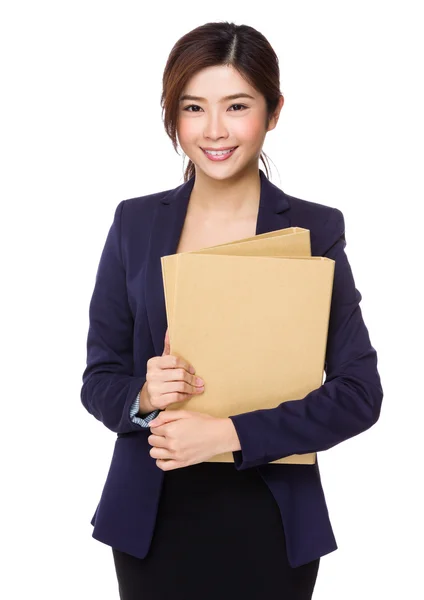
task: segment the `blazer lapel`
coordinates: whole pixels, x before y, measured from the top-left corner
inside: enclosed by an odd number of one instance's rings
[[[162,271],[160,257],[175,254],[182,231],[190,197],[195,181],[195,175],[186,182],[169,192],[159,201],[152,228],[146,266],[146,276],[145,297],[147,314],[156,356],[162,355],[164,345],[164,339],[167,327],[166,309],[163,288]],[[290,205],[287,195],[279,188],[270,182],[263,171],[259,169],[261,182],[260,201],[255,235],[286,228],[291,227],[290,212]]]

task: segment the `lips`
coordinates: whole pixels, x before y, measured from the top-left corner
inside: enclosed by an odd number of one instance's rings
[[[237,146],[226,152],[224,151],[220,151],[216,150],[215,152],[224,152],[224,154],[212,154],[202,148],[203,151],[208,160],[216,162],[221,162],[229,159],[235,152],[235,150],[239,147]]]
[[[224,152],[226,151],[235,149],[237,146],[236,147],[220,148],[221,149],[215,148],[203,148],[201,149],[205,151],[220,152]]]

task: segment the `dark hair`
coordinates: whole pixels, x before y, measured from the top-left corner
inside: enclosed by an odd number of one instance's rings
[[[177,123],[179,112],[179,99],[185,86],[190,78],[203,68],[219,65],[229,65],[236,69],[245,80],[265,97],[267,107],[266,126],[276,110],[281,93],[278,57],[265,37],[255,29],[246,25],[238,25],[226,21],[207,23],[192,30],[179,39],[171,50],[164,70],[161,100],[162,116],[166,133],[170,138],[177,153]],[[184,183],[195,174],[194,163],[190,160],[184,174]],[[260,157],[264,165],[268,179],[268,169],[263,157],[269,158],[262,151]]]

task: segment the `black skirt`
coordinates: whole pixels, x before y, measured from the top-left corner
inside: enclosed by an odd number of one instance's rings
[[[256,468],[237,471],[233,463],[205,463],[164,472],[164,480],[152,544],[146,557],[142,560],[112,547],[121,600],[256,600],[265,598],[269,600],[311,600],[321,559],[293,568],[288,564],[284,531],[278,504]]]

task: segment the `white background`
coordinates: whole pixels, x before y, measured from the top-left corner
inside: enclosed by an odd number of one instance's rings
[[[80,401],[81,378],[85,363],[89,304],[99,257],[118,202],[124,199],[173,188],[182,183],[182,157],[177,155],[163,129],[160,104],[162,73],[171,47],[183,34],[208,21],[226,20],[255,27],[265,35],[279,56],[285,102],[277,128],[268,134],[263,149],[271,159],[272,181],[290,195],[340,208],[345,216],[347,253],[362,300],[362,312],[379,359],[379,369],[385,394],[380,421],[370,430],[319,455],[323,484],[339,550],[322,558],[313,600],[394,598],[423,599],[421,579],[423,524],[422,466],[423,396],[422,378],[423,297],[417,292],[423,278],[422,244],[423,156],[422,25],[418,16],[420,2],[313,2],[223,3],[162,3],[77,1],[4,2],[0,13],[1,100],[2,362],[2,569],[0,596],[8,600],[25,598],[103,600],[119,597],[110,547],[93,539],[90,521],[102,492],[116,436],[86,411]]]

